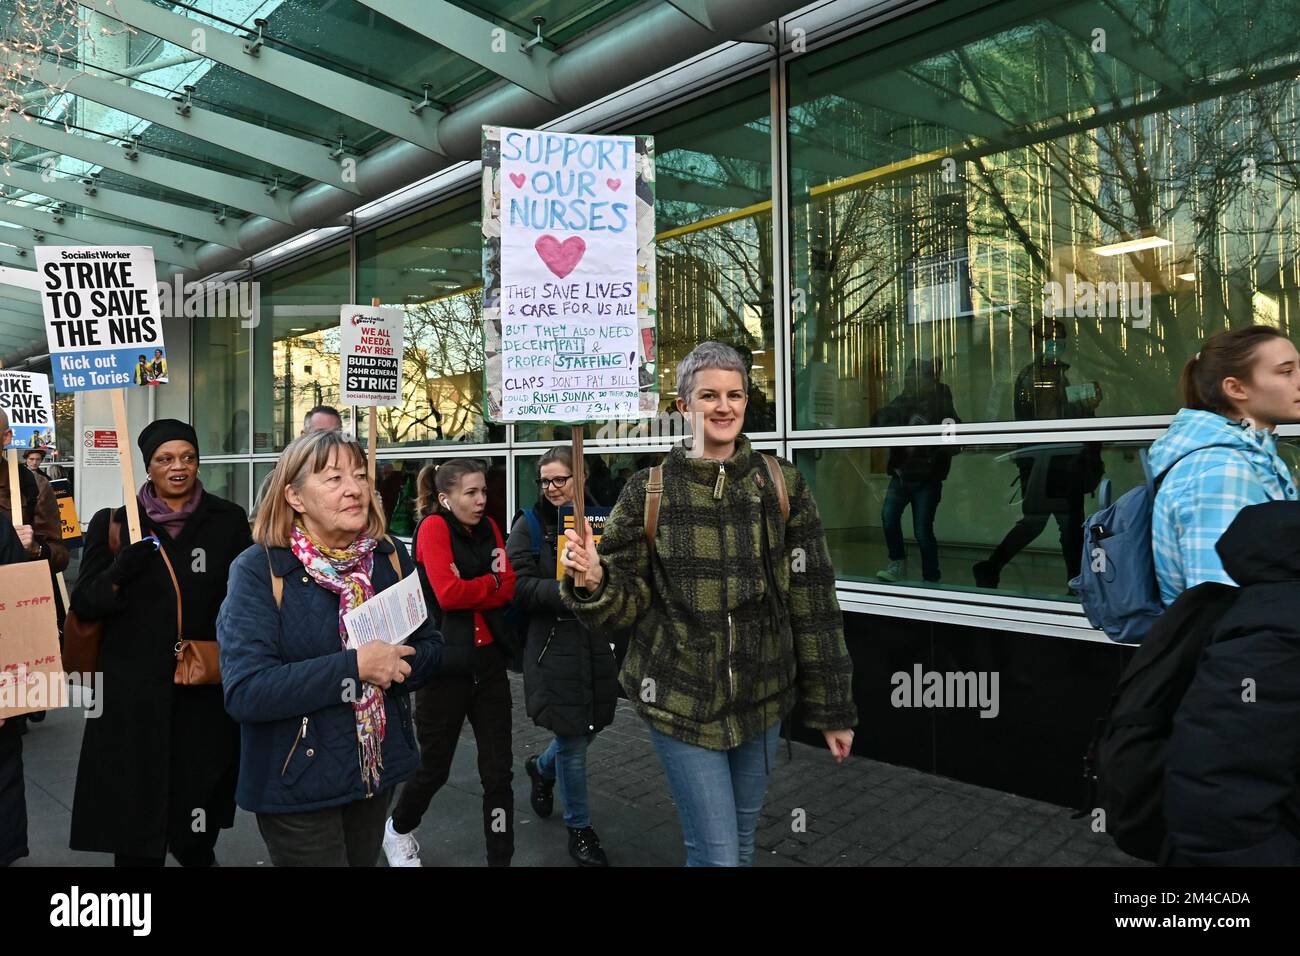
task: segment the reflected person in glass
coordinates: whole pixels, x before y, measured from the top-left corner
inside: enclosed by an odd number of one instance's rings
[[[882,508],[882,528],[888,550],[889,565],[876,574],[881,581],[896,582],[907,578],[906,553],[902,530],[902,512],[911,505],[914,534],[921,557],[923,581],[934,583],[940,581],[939,552],[934,526],[943,483],[950,473],[952,457],[961,451],[948,434],[944,444],[892,446],[887,467],[891,477]],[[950,388],[940,381],[943,361],[936,359],[917,359],[907,370],[903,391],[873,416],[872,425],[877,427],[955,424],[959,422]]]
[[[1104,472],[1099,442],[1027,445],[1013,453],[1022,501],[1022,516],[986,560],[975,563],[973,573],[977,587],[998,588],[1002,569],[1043,532],[1050,516],[1055,518],[1060,534],[1060,545],[1068,581],[1079,574],[1083,543],[1084,497],[1096,489]],[[1032,326],[1031,337],[1036,353],[1035,360],[1022,370],[1015,381],[1014,406],[1017,420],[1051,420],[1091,418],[1102,399],[1101,386],[1096,381],[1072,386],[1066,373],[1070,366],[1065,361],[1069,332],[1064,322],[1047,317]]]

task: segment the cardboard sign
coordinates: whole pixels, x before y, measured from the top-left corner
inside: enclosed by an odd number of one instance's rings
[[[66,686],[63,676],[51,575],[48,563],[43,560],[0,566],[0,719],[66,705]]]
[[[54,447],[55,442],[55,428],[48,377],[42,374],[7,370],[0,370],[0,407],[7,415],[13,434],[12,442],[5,448],[29,449]]]
[[[654,372],[654,144],[650,137],[588,135],[484,126],[484,298],[487,416],[492,421],[580,422],[645,418],[658,411],[657,377]]]
[[[60,392],[162,384],[169,379],[158,305],[153,249],[145,246],[79,247],[36,246],[36,255],[42,304],[55,386]]]
[[[386,406],[400,403],[404,324],[405,312],[400,308],[348,305],[341,306],[340,375],[341,402],[363,406]]]
[[[558,509],[559,533],[557,538],[556,561],[556,581],[563,579],[565,570],[560,560],[560,556],[564,547],[564,532],[570,530],[577,530],[572,505]],[[599,545],[606,521],[612,509],[605,507],[586,506],[585,516],[591,526],[594,542]]]

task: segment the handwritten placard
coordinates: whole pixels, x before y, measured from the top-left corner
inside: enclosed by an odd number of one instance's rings
[[[645,417],[657,411],[653,294],[653,142],[647,137],[603,136],[485,127],[484,252],[487,416],[494,421],[578,422]]]
[[[0,566],[0,719],[66,704],[59,693],[63,688],[63,675],[51,576],[48,563],[43,560]]]

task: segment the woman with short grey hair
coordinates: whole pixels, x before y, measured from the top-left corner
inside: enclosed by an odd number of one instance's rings
[[[745,364],[733,347],[705,341],[679,364],[677,409],[692,422],[691,451],[675,446],[661,466],[637,473],[628,481],[606,524],[599,548],[570,530],[561,559],[567,573],[561,589],[566,604],[592,630],[633,629],[620,681],[639,714],[648,724],[682,823],[688,866],[746,866],[752,861],[755,830],[782,721],[800,704],[803,725],[821,730],[837,762],[849,755],[856,721],[851,668],[835,593],[835,577],[816,505],[804,478],[790,462],[754,452],[741,430],[748,397]],[[575,587],[572,575],[585,573],[585,587]]]

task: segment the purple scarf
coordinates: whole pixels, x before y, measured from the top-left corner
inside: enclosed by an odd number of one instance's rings
[[[173,510],[157,493],[152,482],[146,481],[138,494],[138,501],[148,517],[174,540],[178,537],[185,524],[195,511],[203,493],[202,482],[196,478],[194,489],[190,497],[179,510]]]

